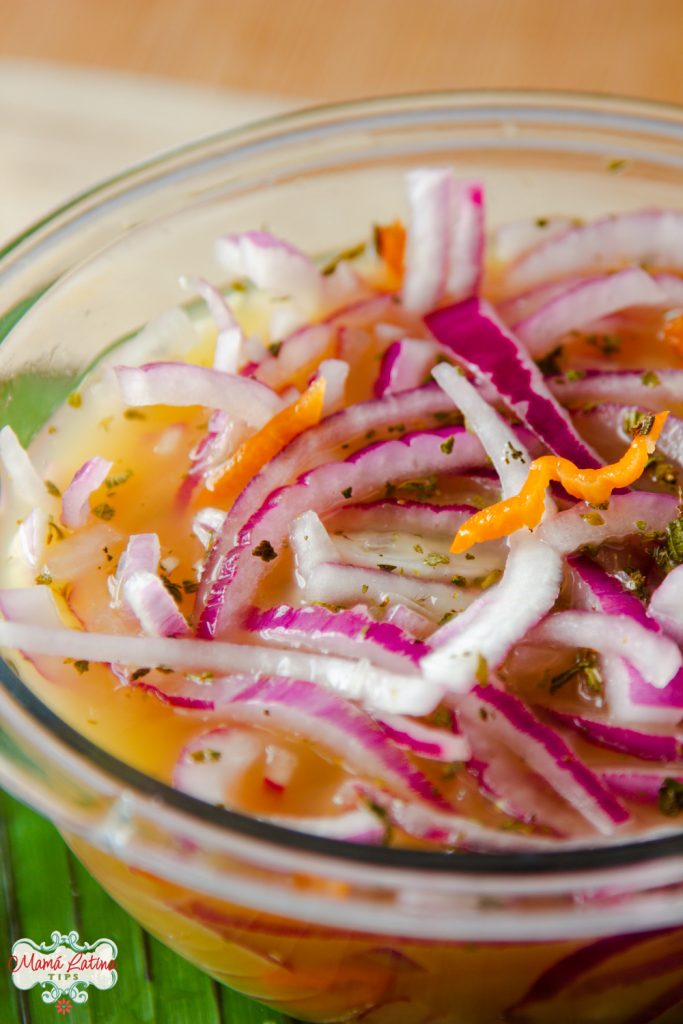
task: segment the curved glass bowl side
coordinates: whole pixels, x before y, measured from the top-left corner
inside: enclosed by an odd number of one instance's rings
[[[113,181],[57,213],[9,248],[0,267],[0,310],[15,310],[14,321],[0,349],[0,378],[14,380],[30,372],[38,380],[69,380],[115,337],[138,327],[180,299],[176,275],[187,270],[212,273],[208,253],[218,224],[231,230],[254,226],[256,210],[267,213],[268,225],[315,252],[356,239],[373,219],[397,215],[403,170],[416,163],[454,161],[464,174],[480,170],[492,193],[492,222],[545,210],[583,214],[644,205],[655,189],[664,202],[681,205],[680,174],[683,167],[683,114],[671,109],[587,98],[481,95],[400,98],[295,115],[197,144]],[[607,849],[530,857],[451,855],[352,847],[312,838],[210,808],[122,765],[64,724],[5,668],[0,677],[0,774],[8,788],[55,820],[62,829],[135,868],[252,906],[351,929],[403,932],[437,938],[553,938],[624,931],[683,920],[683,835]],[[305,892],[293,882],[303,874],[320,882],[319,890]],[[625,174],[612,175],[608,164],[616,158],[630,161]]]

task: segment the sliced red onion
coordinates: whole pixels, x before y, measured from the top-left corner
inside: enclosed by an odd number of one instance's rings
[[[99,456],[95,456],[84,463],[76,472],[70,483],[63,493],[62,502],[62,520],[67,527],[75,529],[85,524],[88,516],[90,495],[104,482],[114,463]]]
[[[130,535],[126,548],[120,557],[115,573],[109,576],[107,582],[112,608],[119,608],[124,601],[123,586],[126,580],[136,572],[143,571],[150,573],[156,573],[161,556],[160,541],[156,533]]]
[[[385,351],[374,388],[375,396],[379,398],[387,394],[392,394],[419,387],[428,378],[430,371],[437,361],[441,350],[438,345],[426,339],[418,340],[407,338],[392,342]]]
[[[490,242],[493,248],[496,260],[501,263],[508,263],[522,256],[535,246],[563,233],[577,222],[566,217],[552,216],[504,223],[493,230]]]
[[[221,532],[226,518],[227,513],[220,509],[209,507],[205,507],[195,514],[192,523],[192,532],[197,538],[205,549],[208,550],[212,543],[215,536]]]
[[[454,301],[461,301],[478,292],[482,275],[485,243],[484,230],[484,198],[482,185],[477,182],[456,182],[454,196],[456,209],[451,232],[447,292]]]
[[[679,645],[683,643],[683,564],[673,569],[653,592],[648,609],[648,613],[661,627],[667,634],[674,638]]]
[[[124,403],[129,406],[162,405],[185,406],[197,405],[222,410],[256,428],[262,427],[282,406],[282,401],[270,388],[257,381],[192,364],[167,362],[147,364],[141,367],[118,366],[114,368]]]
[[[639,267],[633,267],[616,273],[582,279],[571,285],[563,292],[553,297],[528,317],[515,323],[513,329],[534,358],[540,358],[550,351],[558,338],[615,312],[635,306],[662,306],[666,304],[666,293],[651,276]]]
[[[400,603],[387,608],[384,621],[395,625],[405,633],[411,634],[417,639],[426,639],[434,630],[433,623],[424,615]]]
[[[215,247],[216,259],[228,276],[230,282],[248,278],[260,290],[279,296],[290,294],[306,313],[313,313],[321,302],[324,282],[319,270],[310,259],[294,246],[269,233],[261,231],[250,231],[239,234],[223,236],[217,240]]]
[[[444,534],[449,535],[453,533],[472,515],[477,511],[474,506],[465,504],[453,504],[438,505],[406,499],[389,499],[370,502],[345,505],[334,514],[329,525],[333,524],[334,528],[346,531],[398,531],[426,536]]]
[[[445,293],[448,280],[453,211],[453,193],[455,181],[452,171],[447,168],[413,170],[406,175],[406,185],[409,210],[402,298],[404,307],[409,311],[419,313],[434,307]]]
[[[544,1015],[557,1020],[557,1006],[570,1005],[572,986],[586,985],[594,971],[599,971],[604,963],[650,941],[674,933],[674,928],[662,928],[655,931],[614,935],[581,945],[570,953],[554,962],[538,976],[524,996],[506,1011],[506,1019],[512,1022],[542,1020]],[[626,1024],[653,1024],[659,1013],[650,1018],[637,1020],[629,1019]],[[632,976],[633,968],[630,964],[621,980],[622,986]],[[587,987],[583,990],[592,993],[595,989]]]
[[[230,803],[231,791],[262,754],[263,744],[260,737],[246,730],[222,727],[197,735],[183,748],[174,769],[172,783],[175,788],[208,803],[223,806]]]
[[[434,385],[396,396],[388,396],[381,400],[357,404],[343,410],[302,434],[293,441],[252,479],[230,510],[220,539],[213,548],[197,596],[197,605],[201,609],[209,598],[212,582],[220,573],[221,564],[237,540],[238,531],[270,494],[300,474],[326,461],[340,444],[346,443],[395,423],[410,422],[432,414],[446,411],[452,407],[449,399]]]
[[[553,299],[566,293],[569,288],[581,282],[584,278],[578,277],[573,277],[565,280],[545,282],[526,291],[496,303],[496,312],[507,325],[517,324],[530,316]]]
[[[423,758],[443,762],[465,762],[472,756],[469,744],[463,736],[426,726],[404,716],[390,716],[384,715],[375,719],[394,744]]]
[[[501,481],[503,498],[517,494],[526,482],[531,461],[531,457],[508,424],[501,417],[478,393],[459,369],[442,362],[432,372],[432,376],[466,418],[468,427],[479,439]]]
[[[18,527],[10,548],[10,554],[18,557],[30,568],[35,569],[41,561],[45,550],[49,519],[46,510],[37,506],[25,518]]]
[[[539,825],[552,829],[556,837],[573,838],[590,834],[594,831],[573,808],[558,800],[555,790],[512,751],[500,741],[499,736],[488,727],[488,717],[482,719],[479,706],[464,700],[458,707],[458,722],[474,754],[467,764],[468,771],[477,781],[481,793],[494,803],[497,808],[513,819],[527,825]]]
[[[665,688],[680,669],[683,662],[679,648],[673,641],[663,635],[653,632],[628,615],[620,614],[606,615],[598,612],[564,611],[550,616],[534,628],[527,638],[532,643],[569,646],[579,648],[590,648],[600,653],[624,658],[637,669],[646,681],[656,688]]]
[[[202,277],[181,278],[181,285],[195,290],[205,302],[218,330],[212,368],[233,374],[237,373],[242,363],[245,340],[243,333],[221,291]]]
[[[494,685],[478,686],[463,701],[461,707],[471,716],[477,714],[482,722],[490,731],[491,738],[514,752],[601,833],[609,835],[615,831],[615,827],[627,822],[630,816],[592,770],[588,768],[554,730],[540,721],[519,699]]]
[[[388,668],[406,669],[406,663],[417,665],[425,649],[425,644],[407,635],[398,627],[390,623],[373,621],[366,616],[350,610],[334,612],[319,606],[294,607],[282,605],[264,611],[252,608],[245,619],[245,629],[258,635],[265,644],[280,644],[292,648],[301,648],[322,653],[346,656],[366,657],[372,662]]]
[[[443,691],[416,676],[389,672],[372,665],[364,659],[352,660],[215,641],[179,638],[132,636],[33,626],[14,615],[11,621],[0,622],[0,646],[16,648],[30,654],[46,654],[90,661],[139,667],[162,665],[179,671],[220,673],[245,672],[308,679],[330,691],[364,703],[378,711],[419,716],[430,714],[438,704]],[[6,592],[0,590],[0,601]]]
[[[301,513],[294,523],[289,537],[294,554],[296,582],[309,602],[321,602],[339,605],[371,602],[381,607],[396,599],[410,603],[436,621],[463,611],[474,598],[474,592],[463,587],[393,571],[395,565],[382,570],[376,562],[374,567],[344,564],[339,561],[339,554],[315,512]]]
[[[245,687],[221,704],[221,710],[232,721],[299,736],[324,748],[341,758],[344,764],[369,779],[380,779],[399,794],[419,799],[433,806],[444,808],[448,806],[426,777],[410,763],[405,754],[388,741],[382,729],[365,713],[341,698],[302,680],[272,677],[267,679],[248,683]]]
[[[45,485],[33,465],[29,456],[19,441],[11,426],[4,426],[0,432],[0,486],[3,504],[7,507],[8,503],[24,508],[41,508],[48,514],[55,509],[55,502],[48,492]]]
[[[458,183],[449,168],[414,170],[406,176],[409,214],[402,299],[406,310],[420,313],[435,306],[447,292],[456,300],[468,298],[477,290],[481,275],[484,242],[483,233],[483,196],[481,186],[475,183]]]
[[[359,844],[378,845],[382,843],[385,837],[386,827],[376,814],[367,808],[359,807],[358,809],[337,815],[329,815],[313,817],[305,817],[272,815],[262,819],[276,825],[312,835]]]
[[[645,680],[639,671],[621,657],[609,656],[602,658],[601,669],[611,716],[616,722],[660,723],[675,724],[683,715],[683,670],[679,671],[664,689],[656,689]],[[574,584],[574,603],[584,610],[603,612],[610,615],[627,615],[646,628],[658,632],[657,624],[647,614],[639,599],[626,591],[619,581],[606,573],[598,566],[585,558],[573,558],[569,560]]]
[[[669,304],[674,307],[683,305],[683,277],[679,275],[670,273],[658,273],[653,275],[655,280],[665,293]]]
[[[245,610],[251,603],[259,583],[268,570],[268,563],[258,556],[264,542],[277,555],[294,519],[305,510],[314,509],[321,515],[329,515],[352,497],[364,500],[391,483],[423,478],[427,475],[465,470],[481,462],[483,454],[478,441],[460,427],[445,427],[438,430],[416,432],[390,441],[379,442],[357,452],[341,463],[336,462],[324,464],[301,477],[296,483],[273,493],[242,529],[237,545],[222,558],[210,561],[207,569],[210,586],[198,627],[201,636],[218,636],[233,623],[238,625]]]
[[[571,408],[597,403],[612,403],[641,406],[653,412],[669,409],[680,415],[683,410],[683,370],[669,369],[658,369],[654,371],[615,370],[608,373],[595,370],[584,371],[548,379],[548,386],[562,404]]]
[[[297,756],[292,752],[274,744],[268,744],[265,748],[264,784],[269,788],[277,792],[284,792],[292,780],[298,761]]]
[[[408,834],[421,840],[461,849],[476,851],[510,850],[519,851],[537,851],[551,848],[556,841],[546,837],[526,835],[481,824],[471,818],[419,804],[396,799],[379,787],[354,780],[353,789],[384,810],[393,824]]]
[[[644,770],[640,769],[634,769],[631,764],[622,768],[616,768],[612,767],[601,770],[600,775],[604,782],[620,797],[644,804],[657,803],[661,788],[666,779],[671,778],[683,785],[683,775],[679,766]]]
[[[148,636],[165,637],[178,637],[188,635],[190,631],[186,621],[160,577],[153,572],[145,570],[138,570],[125,576],[122,586],[125,603],[137,618],[144,634]]]
[[[432,312],[425,317],[425,323],[436,339],[448,348],[474,375],[493,387],[513,413],[552,451],[586,468],[602,465],[592,451],[588,449],[574,429],[567,415],[547,388],[540,371],[518,340],[505,326],[488,303],[475,298]]]
[[[562,580],[562,561],[559,555],[527,533],[521,531],[512,539],[503,577],[460,615],[436,631],[429,639],[433,650],[422,660],[422,669],[428,679],[439,682],[452,692],[467,693],[475,684],[478,677],[499,665],[515,643],[548,613],[556,601]]]
[[[182,505],[185,499],[189,500],[196,486],[201,482],[209,490],[213,490],[216,480],[222,477],[225,462],[238,446],[246,440],[250,433],[249,429],[242,421],[233,419],[221,409],[211,415],[206,433],[190,453],[191,468],[179,489],[179,499]]]
[[[49,586],[32,586],[24,588],[0,589],[0,612],[8,622],[20,621],[30,626],[52,629],[63,629],[64,625],[56,605],[52,591]],[[47,654],[51,652],[45,651],[40,653]]]
[[[613,494],[607,509],[598,511],[600,523],[593,510],[581,502],[543,522],[535,531],[535,536],[565,556],[585,545],[598,545],[608,541],[630,536],[636,533],[665,530],[668,523],[677,517],[677,500],[670,494],[641,492]],[[646,524],[642,530],[638,528],[637,523]]]
[[[347,362],[337,359],[325,359],[320,365],[314,379],[325,379],[325,390],[323,408],[323,416],[328,416],[342,409],[345,404],[345,390],[350,367]]]
[[[255,378],[272,388],[279,390],[288,384],[295,377],[308,367],[313,368],[325,355],[329,355],[334,339],[334,331],[330,325],[322,323],[302,327],[281,342],[276,355],[271,355],[252,371]]]
[[[683,269],[683,212],[656,209],[630,212],[606,217],[588,224],[573,227],[537,245],[506,269],[506,283],[509,288],[517,290],[530,287],[545,280],[581,273],[606,270],[613,267],[634,264],[671,269]]]
[[[669,762],[680,761],[683,754],[683,741],[674,735],[659,735],[612,725],[606,722],[588,718],[582,715],[575,715],[557,711],[549,711],[550,716],[559,723],[571,729],[593,744],[633,756],[643,760]]]
[[[568,560],[575,585],[575,601],[582,610],[601,612],[608,615],[626,615],[644,627],[658,632],[656,625],[649,620],[642,602],[623,587],[619,580],[611,576],[596,564],[585,557],[573,557]]]

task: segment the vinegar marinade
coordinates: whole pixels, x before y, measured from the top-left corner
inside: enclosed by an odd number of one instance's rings
[[[675,831],[683,804],[680,577],[683,572],[683,528],[678,501],[683,452],[683,319],[683,216],[667,211],[623,215],[580,227],[569,222],[548,232],[508,226],[485,240],[482,188],[429,169],[408,176],[408,220],[376,229],[372,238],[326,261],[317,262],[275,237],[257,231],[218,240],[219,285],[193,279],[193,315],[177,310],[110,354],[33,439],[26,456],[8,427],[1,436],[5,568],[0,603],[4,641],[29,685],[66,720],[117,757],[208,802],[347,841],[469,849],[535,849],[622,841],[637,833]]]

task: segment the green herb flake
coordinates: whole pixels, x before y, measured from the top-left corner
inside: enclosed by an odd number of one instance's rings
[[[462,762],[454,762],[444,765],[441,771],[441,779],[445,782],[451,781],[463,770],[464,766]]]
[[[423,553],[423,549],[421,545],[417,543],[413,545],[413,549],[416,553],[421,554]]]
[[[658,807],[661,813],[671,817],[676,816],[683,811],[683,784],[674,778],[665,778],[658,792]]]
[[[51,575],[48,571],[44,571],[35,577],[35,581],[34,581],[36,585],[52,585],[53,579]]]
[[[589,511],[591,512],[582,513],[581,518],[587,523],[592,526],[599,526],[604,525],[604,518],[596,511]]]
[[[429,552],[423,561],[426,565],[433,568],[442,565],[446,565],[450,564],[450,558],[446,555],[436,552]]]
[[[221,753],[215,749],[207,748],[202,749],[191,752],[189,756],[192,761],[196,763],[203,763],[220,761]]]
[[[440,444],[440,450],[445,454],[451,454],[453,450],[455,438],[451,436]]]
[[[482,707],[480,707],[478,712],[480,719],[484,722],[488,720],[488,712],[486,708]]]
[[[451,577],[451,584],[457,587],[462,587],[466,586],[466,581],[465,577],[460,575],[455,576]]]
[[[160,577],[166,589],[170,594],[178,606],[182,601],[182,590],[180,586],[169,578],[169,577],[161,572]]]
[[[389,573],[394,572],[398,567],[395,565],[384,563],[378,563],[377,566],[378,569]]]
[[[586,340],[588,344],[595,348],[603,354],[608,356],[620,351],[621,345],[621,340],[618,336],[607,334],[592,334],[587,336]]]
[[[84,673],[89,671],[90,665],[89,661],[80,659],[74,661],[73,664],[74,669],[80,674],[84,674]]]
[[[197,592],[199,584],[197,580],[189,579],[184,579],[181,584],[183,591],[187,594],[192,594]]]
[[[367,584],[362,584],[361,589],[362,594],[367,594],[369,587]]]
[[[104,521],[109,521],[115,516],[115,510],[109,503],[104,502],[99,504],[92,509],[93,514]]]
[[[582,370],[574,369],[569,369],[565,374],[565,379],[568,381],[578,381],[582,379],[586,376],[586,372]]]
[[[82,404],[82,397],[80,393],[77,392],[73,392],[68,396],[67,401],[70,406],[74,408],[80,408]]]
[[[282,341],[278,341],[272,343],[267,346],[269,352],[273,357],[277,358],[281,349],[282,345]]]
[[[647,531],[648,525],[644,520],[636,520],[635,525],[637,530],[642,533]]]
[[[479,653],[477,659],[477,664],[475,672],[475,676],[479,685],[484,686],[488,685],[489,677],[489,669],[487,659]]]
[[[438,622],[438,626],[442,626],[450,621],[456,616],[457,612],[455,609],[451,609],[442,615],[442,616]]]
[[[140,410],[136,408],[129,408],[124,411],[123,415],[126,419],[130,420],[134,420],[143,421],[147,419],[147,415]]]
[[[563,353],[563,346],[558,346],[544,356],[536,360],[536,364],[541,371],[546,376],[555,376],[561,374],[561,369],[559,361]]]
[[[622,158],[616,158],[609,161],[607,165],[607,171],[610,173],[619,173],[623,171],[627,166],[627,161]]]
[[[277,557],[277,553],[270,542],[267,540],[262,540],[252,551],[252,555],[260,558],[265,562],[269,562],[273,560]]]
[[[476,556],[469,552],[467,552],[464,556],[466,560],[475,560]]]
[[[642,373],[641,380],[642,384],[648,387],[656,387],[660,385],[661,381],[658,375],[654,371],[650,370]]]
[[[351,261],[358,258],[365,253],[366,245],[363,241],[353,246],[346,248],[333,257],[322,267],[321,272],[323,276],[329,276],[333,274],[339,264],[343,261]]]
[[[58,498],[61,497],[61,492],[57,485],[50,480],[45,480],[45,487],[48,493],[53,496]]]
[[[535,225],[539,228],[543,228],[547,227],[549,223],[549,219],[545,217],[538,217],[535,221]]]
[[[554,694],[573,679],[584,683],[590,692],[598,693],[602,692],[602,679],[597,666],[597,655],[595,651],[588,649],[579,649],[571,666],[567,669],[553,676],[550,681],[549,688],[550,693]]]
[[[126,469],[126,470],[108,477],[105,481],[106,488],[110,490],[120,486],[127,482],[133,474],[132,469]]]
[[[502,576],[502,570],[498,569],[491,570],[491,571],[479,581],[479,586],[481,590],[485,590],[498,583]]]
[[[437,475],[433,474],[425,478],[405,481],[398,485],[399,490],[407,491],[416,495],[426,498],[432,497],[436,493],[438,485]]]
[[[150,673],[151,669],[147,667],[141,667],[134,671],[131,676],[131,681],[136,681],[144,677]]]
[[[504,451],[504,462],[509,465],[511,460],[516,461],[525,462],[524,453],[519,449],[515,448],[511,442],[507,442]]]
[[[354,489],[350,486],[341,491],[342,496],[346,499],[350,499],[352,496],[353,490]]]

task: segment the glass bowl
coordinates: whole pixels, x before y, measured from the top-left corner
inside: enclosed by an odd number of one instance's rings
[[[364,847],[302,835],[197,801],[128,766],[94,743],[79,709],[70,707],[68,723],[58,716],[55,690],[32,691],[5,662],[0,671],[0,781],[8,790],[51,818],[95,878],[145,927],[212,976],[293,1016],[309,1020],[456,1024],[681,1021],[683,1008],[683,835],[599,849],[535,854],[452,854]],[[211,245],[217,233],[265,226],[312,253],[341,249],[365,235],[369,224],[403,214],[402,174],[411,166],[452,163],[461,175],[482,178],[487,188],[489,224],[559,212],[583,217],[650,205],[683,207],[683,110],[623,100],[560,94],[453,93],[392,98],[317,109],[264,122],[188,146],[109,181],[58,210],[7,246],[0,261],[0,383],[2,418],[28,439],[103,349],[183,299],[177,279],[183,273],[214,275]]]

